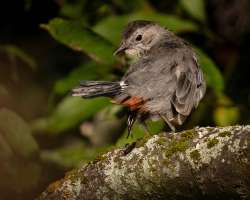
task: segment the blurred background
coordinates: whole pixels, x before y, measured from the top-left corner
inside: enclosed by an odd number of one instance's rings
[[[208,84],[207,94],[198,108],[180,129],[189,129],[195,126],[224,126],[238,124],[249,124],[250,120],[250,47],[250,1],[246,0],[167,0],[163,1],[151,0],[136,0],[132,1],[120,0],[108,0],[104,1],[92,0],[11,0],[1,2],[0,11],[0,199],[32,199],[44,190],[48,184],[64,176],[65,172],[90,161],[102,153],[135,140],[143,136],[143,132],[136,124],[133,130],[133,136],[126,140],[126,110],[116,105],[112,105],[107,98],[98,98],[91,100],[85,100],[70,96],[70,90],[82,80],[118,80],[127,69],[126,59],[113,57],[113,52],[118,46],[122,30],[126,23],[135,19],[146,19],[156,21],[171,30],[191,43],[199,56],[199,61]],[[162,121],[148,123],[152,134],[167,129]]]

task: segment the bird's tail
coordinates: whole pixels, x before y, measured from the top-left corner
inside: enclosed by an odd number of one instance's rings
[[[85,98],[90,98],[103,96],[106,97],[113,97],[121,93],[122,87],[120,83],[120,82],[99,81],[82,81],[79,86],[73,89],[72,92],[72,96],[79,96]]]

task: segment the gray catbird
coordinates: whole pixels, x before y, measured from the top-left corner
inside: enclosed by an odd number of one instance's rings
[[[154,22],[142,20],[136,20],[127,25],[122,35],[122,40],[120,46],[115,52],[115,54],[120,54],[124,53],[128,56],[133,57],[135,61],[130,66],[127,72],[120,81],[115,82],[101,81],[82,81],[79,86],[73,89],[73,96],[80,96],[84,98],[90,98],[102,96],[110,97],[113,99],[112,102],[128,106],[130,111],[128,117],[128,136],[136,119],[146,128],[145,123],[146,119],[162,118],[174,132],[175,130],[175,125],[181,125],[194,108],[196,108],[205,94],[206,86],[202,71],[199,67],[196,56],[194,52],[188,43]]]

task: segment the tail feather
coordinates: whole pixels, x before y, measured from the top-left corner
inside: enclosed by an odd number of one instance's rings
[[[103,96],[108,97],[112,97],[117,95],[121,93],[122,88],[119,82],[100,81],[83,81],[79,83],[81,84],[80,85],[72,90],[72,96],[79,96],[85,98],[90,98]]]

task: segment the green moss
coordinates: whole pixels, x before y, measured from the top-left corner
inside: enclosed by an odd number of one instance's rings
[[[247,141],[247,145],[250,146],[250,138],[248,138]]]
[[[215,138],[210,139],[212,138],[208,138],[207,143],[207,148],[209,148],[209,149],[213,147],[217,144],[218,144],[219,140]]]
[[[167,139],[163,137],[159,138],[156,142],[158,145],[165,146],[167,145]]]
[[[136,143],[135,147],[138,148],[144,146],[144,144],[148,141],[151,136],[144,136],[144,137],[137,140]]]
[[[177,152],[181,152],[185,151],[188,147],[188,141],[181,139],[183,140],[176,141],[176,140],[170,143],[169,146],[165,151],[165,153],[166,157],[170,157]]]
[[[56,189],[60,188],[62,184],[62,180],[57,180],[59,181],[56,181],[52,183],[48,186],[47,191],[50,193],[54,192]]]
[[[92,161],[92,164],[94,164],[100,161],[105,160],[107,159],[107,155],[105,154],[101,154],[103,155],[99,155],[95,158],[96,159]]]
[[[200,160],[201,156],[198,150],[193,150],[190,154],[190,156],[193,160],[198,161],[196,160]]]
[[[76,176],[78,171],[76,170],[78,169],[73,169],[65,173],[65,175],[64,179],[71,179]]]
[[[192,128],[191,130],[187,130],[181,134],[181,138],[186,139],[190,139],[194,138],[195,134],[195,132]]]
[[[170,157],[174,154],[178,152],[182,152],[186,150],[188,148],[189,144],[189,140],[195,137],[196,134],[194,130],[192,129],[190,130],[185,131],[179,136],[182,137],[178,140],[174,139],[168,144],[166,140],[162,139],[163,140],[158,140],[157,143],[161,145],[165,145],[166,146],[165,153],[166,157]]]
[[[206,130],[209,132],[211,132],[215,129],[211,127],[207,127]]]
[[[227,137],[231,136],[231,132],[227,131],[223,131],[225,132],[221,132],[217,135],[219,135],[219,137],[224,137],[229,136]]]

